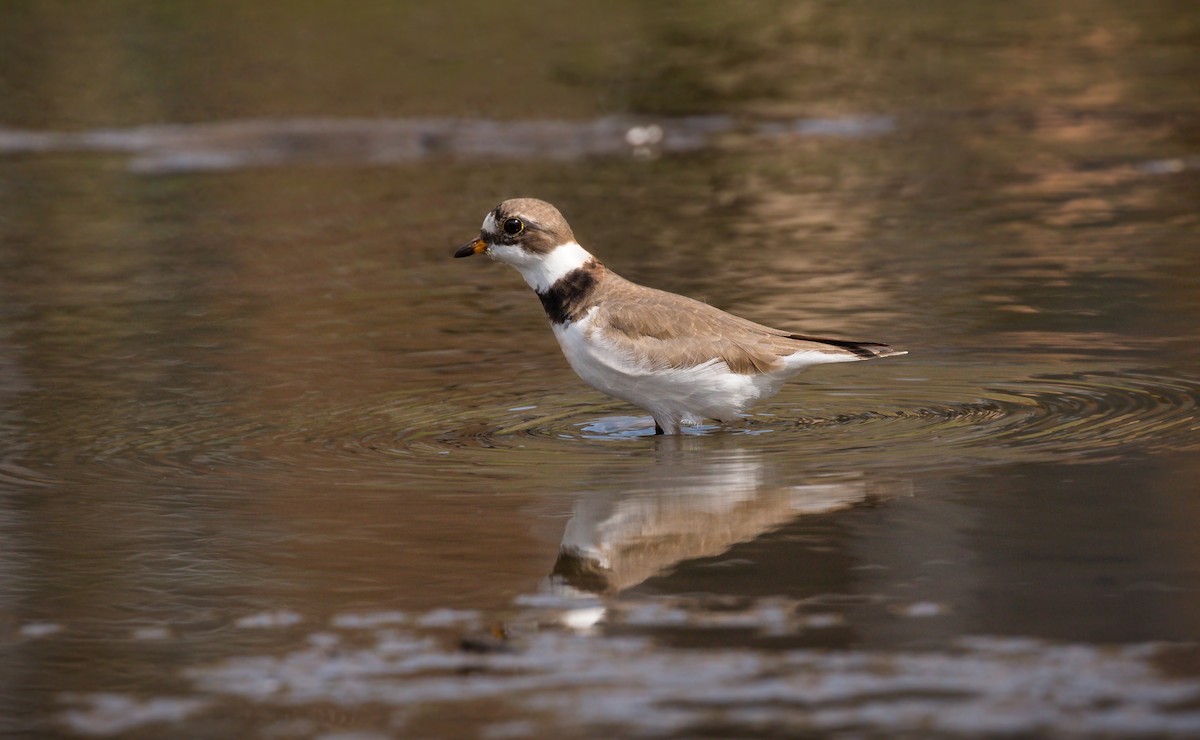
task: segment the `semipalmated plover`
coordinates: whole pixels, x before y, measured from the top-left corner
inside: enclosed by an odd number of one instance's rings
[[[904,354],[885,344],[802,335],[761,325],[684,296],[634,284],[609,270],[579,244],[563,215],[551,203],[526,198],[506,200],[485,216],[479,236],[453,253],[458,258],[482,253],[516,268],[541,300],[566,359],[578,375],[592,387],[651,412],[657,433],[679,434],[681,422],[695,423],[703,419],[730,420],[759,400],[775,394],[786,379],[811,365],[862,360]]]

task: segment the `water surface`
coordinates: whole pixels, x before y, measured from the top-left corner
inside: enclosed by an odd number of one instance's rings
[[[72,10],[15,4],[0,15],[0,524],[0,728],[14,733],[213,737],[858,734],[1196,735],[1200,730],[1200,570],[1197,566],[1200,372],[1200,166],[1197,13],[1175,3],[1066,2],[1015,7],[972,2],[945,9],[812,2],[752,10],[702,4],[686,16],[621,4],[552,13],[480,5],[423,11],[370,3],[351,13],[267,3],[250,10],[136,10],[115,2]],[[909,356],[812,370],[739,422],[656,439],[647,414],[587,389],[565,365],[534,296],[507,267],[449,258],[497,201],[522,194],[556,202],[583,243],[618,273],[775,326],[893,343]],[[485,45],[486,59],[462,57],[470,42],[544,17],[545,46]]]

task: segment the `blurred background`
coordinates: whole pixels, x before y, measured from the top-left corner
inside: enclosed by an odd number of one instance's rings
[[[31,735],[242,737],[863,735],[1200,735],[1198,450],[1200,446],[1200,9],[1190,2],[1113,0],[589,3],[14,2],[0,3],[0,731]],[[449,259],[501,199],[542,197],[562,209],[580,241],[616,272],[770,325],[894,344],[909,356],[810,371],[741,421],[656,440],[648,415],[590,390],[566,367],[536,299],[513,271],[486,261]]]

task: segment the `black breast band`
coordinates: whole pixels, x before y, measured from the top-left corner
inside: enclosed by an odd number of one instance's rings
[[[550,321],[555,324],[563,324],[579,320],[584,314],[584,307],[588,298],[595,288],[596,280],[594,273],[595,263],[590,262],[582,267],[573,270],[560,278],[544,292],[537,293]]]

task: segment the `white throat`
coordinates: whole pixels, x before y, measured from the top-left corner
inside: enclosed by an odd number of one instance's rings
[[[556,282],[565,275],[581,267],[594,257],[577,243],[570,242],[558,246],[545,255],[531,254],[517,246],[507,245],[493,245],[488,250],[488,254],[495,260],[509,264],[517,269],[530,287],[537,292],[544,293]]]

